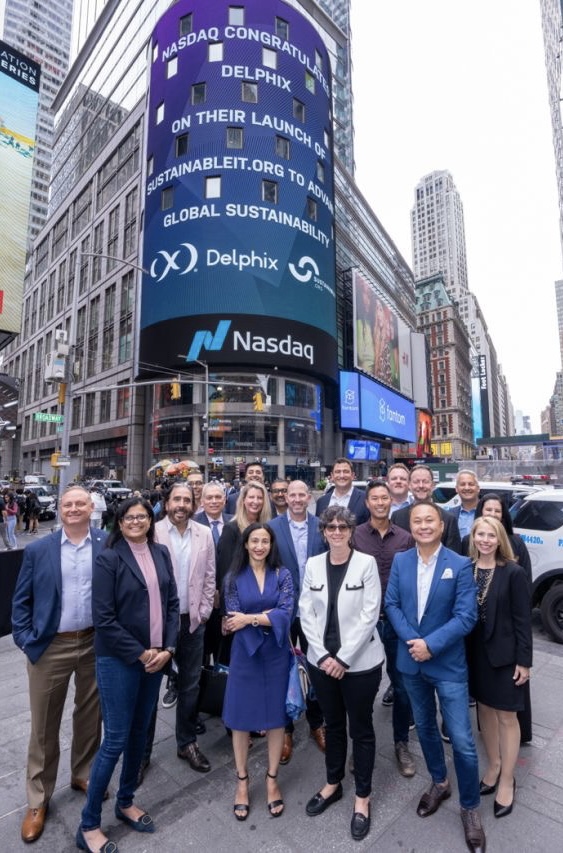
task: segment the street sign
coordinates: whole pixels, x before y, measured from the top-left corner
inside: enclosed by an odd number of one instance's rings
[[[54,414],[43,412],[35,412],[34,415],[34,420],[37,422],[42,422],[63,423],[63,414]]]
[[[71,461],[69,456],[64,456],[59,454],[55,467],[67,467],[70,465],[70,461]]]

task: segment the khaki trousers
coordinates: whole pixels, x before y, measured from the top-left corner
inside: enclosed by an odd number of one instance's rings
[[[54,791],[60,755],[59,731],[70,679],[73,674],[75,686],[72,739],[70,761],[72,778],[88,780],[91,763],[100,743],[101,719],[96,680],[93,643],[94,633],[85,637],[71,639],[56,636],[36,663],[27,662],[31,717],[31,731],[28,751],[27,782],[28,803],[30,808],[38,808],[48,803]]]

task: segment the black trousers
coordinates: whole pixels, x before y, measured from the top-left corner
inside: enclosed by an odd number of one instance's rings
[[[371,795],[376,746],[375,733],[373,723],[373,706],[382,675],[381,667],[365,673],[347,674],[339,680],[327,675],[321,670],[315,667],[310,667],[310,678],[325,718],[326,732],[326,745],[325,760],[328,784],[336,784],[344,778],[346,769],[347,741],[346,721],[348,717],[349,731],[353,744],[354,771],[356,794],[359,798]]]

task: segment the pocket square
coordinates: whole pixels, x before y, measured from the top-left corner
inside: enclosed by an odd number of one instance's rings
[[[453,577],[453,572],[451,568],[445,568],[441,577],[441,579],[452,579]]]

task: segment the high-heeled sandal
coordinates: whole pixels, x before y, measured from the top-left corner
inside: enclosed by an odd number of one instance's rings
[[[233,809],[236,819],[241,822],[246,820],[248,816],[250,809],[250,805],[245,803],[240,804],[234,804]],[[249,777],[248,773],[242,777],[237,773],[237,779],[240,781],[248,781]]]
[[[267,803],[268,809],[272,817],[276,818],[282,815],[284,810],[284,803],[283,799],[278,799]],[[277,774],[273,775],[266,771],[266,778],[277,779]],[[280,807],[282,807],[280,811],[274,812],[273,810]]]

